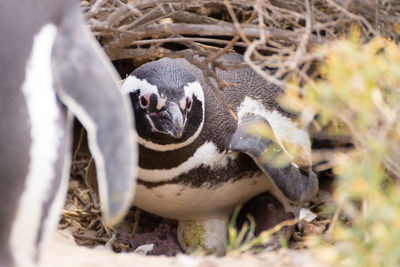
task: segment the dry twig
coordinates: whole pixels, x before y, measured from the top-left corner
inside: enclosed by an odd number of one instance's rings
[[[171,0],[156,1],[150,0],[133,1],[111,0],[82,0],[82,7],[88,23],[100,40],[108,55],[112,60],[133,59],[138,62],[144,62],[167,56],[184,56],[175,53],[183,48],[197,47],[192,55],[203,55],[208,63],[216,61],[220,55],[236,48],[244,53],[246,63],[267,80],[284,87],[286,78],[293,74],[302,79],[311,80],[308,78],[318,76],[312,63],[320,57],[309,49],[316,45],[348,34],[351,25],[359,25],[364,42],[378,35],[383,35],[396,40],[400,39],[395,29],[400,23],[400,4],[395,1],[355,0],[251,0],[247,1],[231,0],[213,0],[193,1]],[[213,75],[222,89],[225,84]],[[207,48],[214,47],[213,52],[203,47],[205,43]],[[211,66],[210,70],[204,73],[210,75],[213,71]],[[174,46],[169,44],[180,44]]]

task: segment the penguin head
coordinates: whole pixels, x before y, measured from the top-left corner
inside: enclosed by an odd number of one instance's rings
[[[129,92],[135,113],[139,137],[145,140],[144,145],[152,143],[156,143],[160,145],[177,144],[186,144],[199,134],[204,121],[204,95],[201,85],[191,73],[184,69],[172,59],[165,58],[160,60],[147,63],[138,68],[126,78],[122,87],[123,92]]]

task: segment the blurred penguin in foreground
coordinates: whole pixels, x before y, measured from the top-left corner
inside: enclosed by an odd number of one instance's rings
[[[108,225],[113,225],[123,216],[133,198],[136,172],[136,146],[132,129],[132,121],[133,117],[125,99],[121,94],[116,83],[117,75],[94,39],[83,26],[77,1],[69,0],[33,0],[29,1],[1,1],[0,6],[0,55],[1,73],[0,117],[2,125],[0,132],[0,266],[35,266],[40,258],[40,254],[51,233],[55,230],[67,189],[71,158],[72,121],[74,115],[78,118],[88,132],[89,147],[96,162],[99,190],[104,218]]]

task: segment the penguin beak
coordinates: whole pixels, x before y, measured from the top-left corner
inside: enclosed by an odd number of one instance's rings
[[[151,116],[153,121],[158,129],[157,130],[173,137],[174,138],[179,139],[182,137],[185,123],[185,120],[181,110],[178,104],[174,102],[171,102],[167,104],[164,110],[163,110],[156,116]]]

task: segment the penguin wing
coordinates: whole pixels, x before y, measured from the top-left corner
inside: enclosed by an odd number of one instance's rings
[[[122,218],[129,207],[132,200],[136,183],[137,161],[137,145],[134,141],[136,137],[133,130],[133,116],[128,104],[128,100],[123,97],[116,83],[117,75],[98,44],[83,25],[78,8],[75,8],[66,15],[59,28],[53,51],[53,69],[56,83],[55,85],[58,97],[79,120],[87,130],[89,147],[96,164],[100,199],[102,203],[103,215],[107,224],[112,225]]]
[[[257,115],[248,115],[239,122],[237,129],[230,138],[228,146],[230,150],[244,153],[250,156],[258,166],[271,180],[276,187],[290,200],[296,202],[304,202],[308,201],[315,195],[318,190],[318,180],[316,174],[312,171],[310,166],[306,167],[299,167],[294,163],[292,158],[282,146],[273,132],[272,128],[268,120],[261,116]],[[264,132],[261,137],[256,129],[260,129]]]

